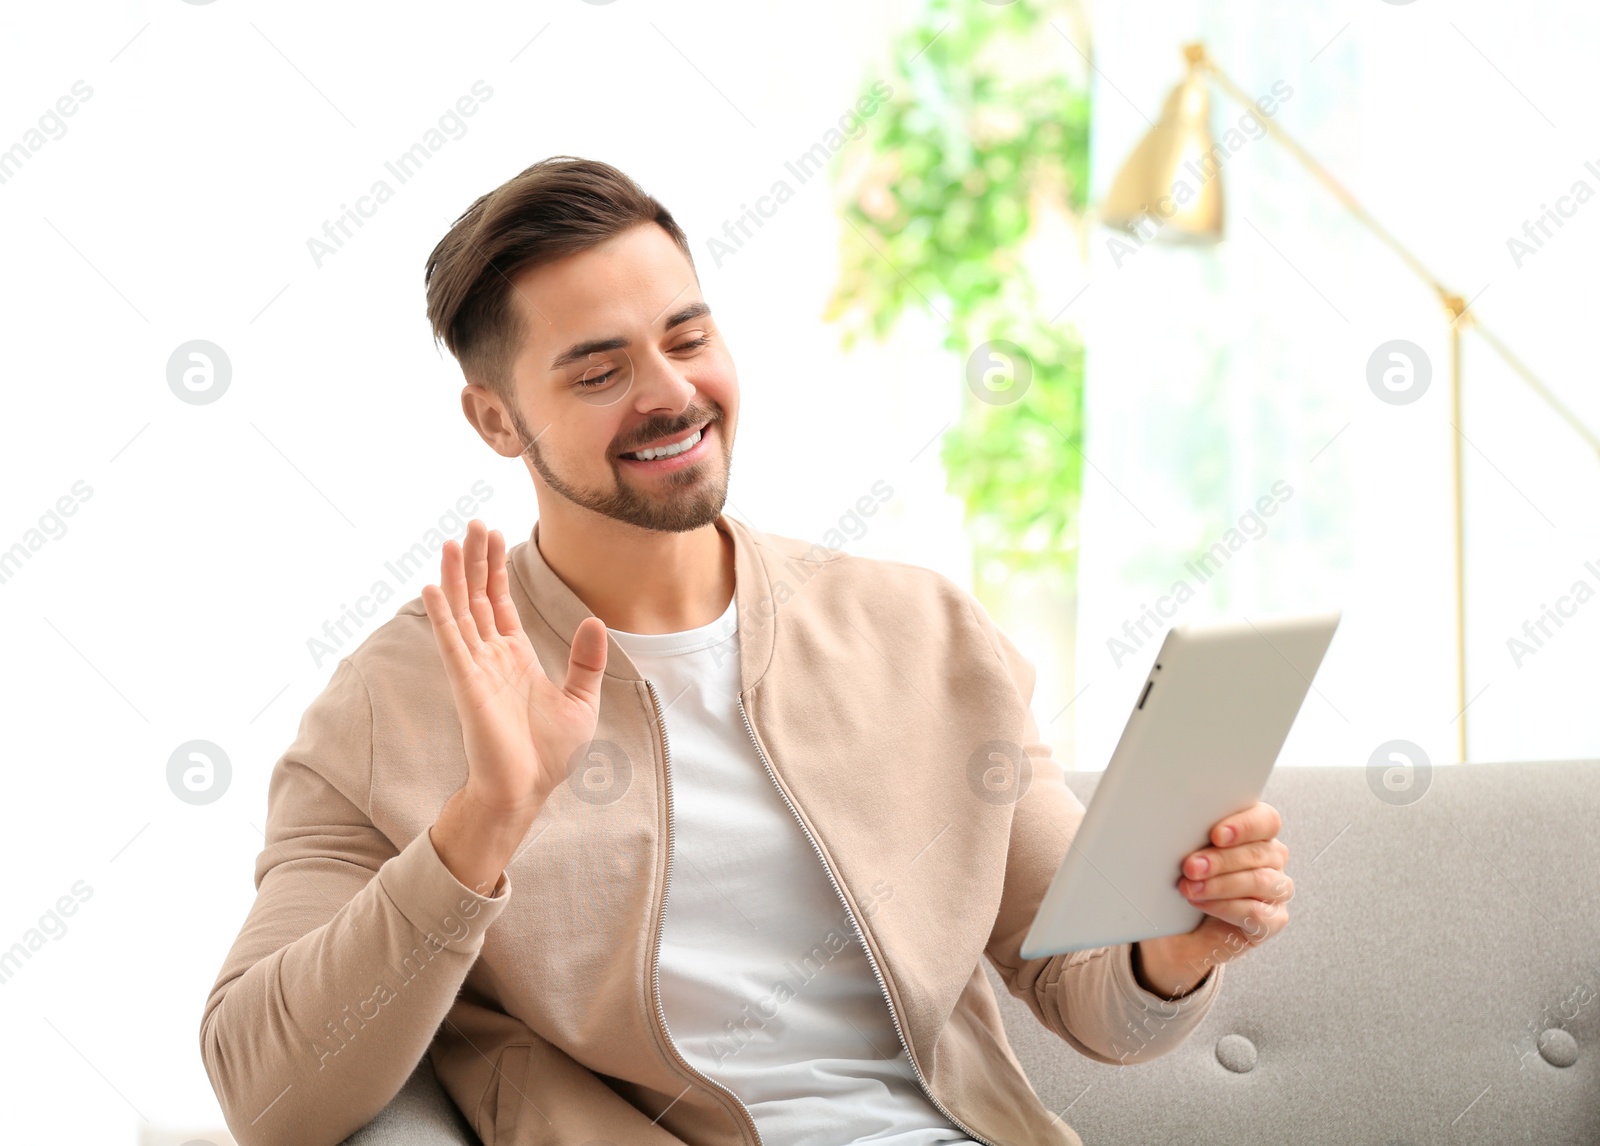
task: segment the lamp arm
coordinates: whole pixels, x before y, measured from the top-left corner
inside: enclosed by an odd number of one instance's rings
[[[1315,178],[1349,209],[1353,215],[1401,257],[1414,272],[1431,286],[1453,316],[1453,323],[1464,319],[1474,325],[1487,342],[1538,395],[1550,406],[1600,455],[1600,440],[1500,340],[1471,315],[1461,297],[1449,291],[1426,266],[1371,215],[1338,180],[1269,116],[1261,115],[1259,119],[1266,131],[1295,156]],[[1192,65],[1203,67],[1222,89],[1248,109],[1257,110],[1251,97],[1229,78],[1208,54],[1202,43],[1186,45],[1185,54]]]
[[[1600,439],[1583,424],[1504,344],[1473,315],[1465,315],[1468,323],[1475,326],[1479,334],[1512,368],[1548,404],[1600,455]]]
[[[1269,116],[1260,114],[1254,100],[1229,78],[1204,50],[1203,45],[1190,45],[1198,53],[1191,56],[1192,62],[1204,67],[1223,90],[1248,109],[1258,113],[1258,118],[1268,132],[1289,151],[1337,198],[1366,226],[1401,257],[1415,273],[1430,285],[1448,305],[1449,292],[1416,255],[1404,246],[1366,210],[1342,184]]]

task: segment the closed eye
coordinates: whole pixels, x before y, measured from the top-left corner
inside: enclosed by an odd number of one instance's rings
[[[593,378],[580,378],[573,384],[579,388],[587,390],[597,388],[607,383],[618,371],[612,370]],[[672,348],[674,352],[698,349],[708,344],[710,340],[708,336],[703,335],[695,339]]]

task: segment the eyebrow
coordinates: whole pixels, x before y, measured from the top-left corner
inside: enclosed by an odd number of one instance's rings
[[[624,337],[615,336],[607,338],[586,340],[574,344],[555,358],[548,368],[553,371],[575,362],[583,360],[594,354],[629,347],[632,341]],[[703,301],[696,301],[686,306],[668,317],[664,328],[669,331],[677,326],[710,313],[710,307]]]

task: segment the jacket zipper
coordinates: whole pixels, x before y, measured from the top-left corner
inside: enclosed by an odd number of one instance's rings
[[[769,777],[810,843],[851,923],[861,940],[861,945],[882,993],[897,1035],[920,1087],[935,1108],[957,1128],[985,1146],[998,1146],[993,1141],[982,1136],[955,1117],[933,1094],[911,1050],[879,966],[831,868],[812,834],[778,781],[772,768],[756,737],[740,694],[738,698],[740,713],[753,745]]]
[[[672,873],[672,839],[673,801],[670,777],[670,746],[656,691],[652,682],[646,680],[662,740],[667,814],[667,860],[663,885],[663,906],[657,928],[651,957],[653,997],[658,1021],[665,1042],[683,1070],[706,1085],[727,1095],[737,1107],[752,1135],[756,1146],[762,1146],[761,1136],[746,1106],[731,1090],[706,1076],[690,1065],[677,1049],[668,1029],[661,999],[659,980],[659,964],[661,943],[664,933],[667,897]]]

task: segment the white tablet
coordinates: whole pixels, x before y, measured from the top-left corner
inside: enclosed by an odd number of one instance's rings
[[[1209,831],[1217,821],[1258,801],[1338,623],[1339,611],[1314,615],[1255,617],[1212,624],[1175,626],[1167,633],[1116,748],[1022,946],[1021,956],[1031,958],[1188,932],[1205,916],[1176,889],[1183,857],[1209,844]]]

